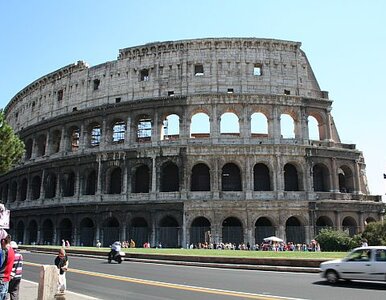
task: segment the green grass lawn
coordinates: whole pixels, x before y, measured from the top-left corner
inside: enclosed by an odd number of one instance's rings
[[[314,252],[292,251],[281,252],[267,251],[252,251],[230,250],[219,250],[197,249],[171,249],[165,248],[161,249],[147,248],[123,248],[122,250],[128,253],[151,254],[161,254],[195,256],[208,256],[231,257],[261,258],[281,258],[304,259],[333,259],[345,257],[347,252]],[[111,249],[109,248],[83,247],[71,247],[71,249],[90,251],[90,250],[95,251],[107,252]],[[59,246],[50,246],[50,248],[62,248]],[[32,247],[44,248],[44,246],[30,246]],[[25,246],[23,247],[28,248],[29,246]]]

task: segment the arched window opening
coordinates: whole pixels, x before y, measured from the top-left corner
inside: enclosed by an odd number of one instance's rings
[[[208,138],[210,135],[210,125],[209,116],[206,114],[201,112],[192,116],[191,120],[190,135],[191,138]]]
[[[180,236],[179,232],[180,230],[179,225],[177,221],[174,217],[169,216],[165,216],[160,222],[157,239],[160,244],[165,248],[176,248],[181,246],[179,236]]]
[[[26,150],[25,155],[25,159],[27,160],[31,159],[32,153],[33,141],[32,139],[28,139],[25,144],[25,148]]]
[[[174,192],[179,191],[179,171],[178,166],[171,162],[170,162],[163,164],[161,171],[161,178],[160,176],[161,182],[161,192]]]
[[[23,178],[21,184],[20,199],[21,201],[25,201],[27,199],[28,185],[28,180],[25,178]]]
[[[87,175],[86,180],[86,184],[84,194],[87,195],[95,195],[96,191],[97,183],[97,175],[95,170],[91,170]]]
[[[117,167],[118,168],[113,169],[110,175],[109,188],[109,194],[119,194],[121,193],[122,185],[122,173],[121,168]]]
[[[239,124],[239,120],[238,116],[234,113],[230,112],[226,112],[221,116],[220,125],[220,133],[223,135],[239,136],[240,134]]]
[[[344,231],[350,235],[348,236],[353,236],[358,233],[358,230],[357,223],[353,217],[347,216],[349,217],[345,217],[342,222],[342,227],[343,231]]]
[[[60,222],[58,230],[59,241],[63,241],[61,240],[67,241],[71,244],[73,244],[72,241],[72,236],[73,226],[71,221],[67,218],[65,218]]]
[[[44,245],[49,245],[53,244],[53,239],[54,227],[53,223],[50,219],[46,219],[43,223],[42,228],[42,240]]]
[[[240,191],[242,190],[242,186],[240,170],[238,166],[232,163],[228,163],[223,166],[222,171],[222,191]]]
[[[112,127],[113,133],[112,139],[113,143],[123,143],[125,138],[126,125],[124,121],[122,120],[117,120],[113,125],[113,129]]]
[[[16,237],[13,239],[16,241],[18,241],[18,243],[24,243],[24,232],[25,226],[23,221],[19,221],[17,225],[16,232]]]
[[[251,117],[251,136],[254,138],[264,138],[268,137],[268,120],[266,116],[262,113],[253,113]]]
[[[2,191],[1,198],[5,204],[8,200],[8,191],[9,187],[8,184],[4,184],[6,185],[2,187]]]
[[[18,186],[17,182],[13,181],[15,182],[12,182],[11,187],[11,202],[15,202],[17,199],[17,194]]]
[[[271,189],[270,179],[270,175],[268,167],[264,164],[263,163],[259,163],[254,166],[253,172],[254,170],[254,191],[270,191]]]
[[[311,116],[308,116],[308,124],[309,140],[320,140],[319,125],[319,124],[315,117]]]
[[[150,117],[146,115],[142,115],[138,120],[137,127],[137,142],[149,142],[151,141],[152,131],[152,121]]]
[[[87,246],[89,247],[94,245],[94,222],[89,218],[85,218],[81,221],[80,226],[80,237],[79,242],[80,240],[80,246]]]
[[[271,221],[266,217],[261,217],[256,221],[255,226],[255,240],[256,244],[260,244],[262,243],[264,238],[272,236],[275,236],[275,227],[273,226]]]
[[[290,115],[286,114],[282,114],[280,117],[280,123],[281,133],[281,137],[285,139],[294,139],[295,137],[295,125],[294,120]]]
[[[190,230],[190,243],[196,248],[201,248],[203,244],[207,244],[208,245],[212,242],[211,237],[211,225],[208,219],[204,217],[198,217],[193,220]]]
[[[41,181],[41,177],[39,176],[34,176],[32,180],[32,186],[31,184],[32,194],[32,200],[36,200],[40,198]]]
[[[91,126],[90,135],[90,143],[91,147],[95,147],[100,145],[101,137],[101,126],[98,124],[94,124]]]
[[[38,243],[39,241],[37,239],[38,228],[37,223],[35,220],[32,220],[29,224],[28,228],[27,229],[29,232],[29,238],[28,243],[32,245],[34,245]]]
[[[46,179],[45,190],[45,198],[50,199],[50,198],[54,198],[56,195],[57,178],[55,174],[53,173],[49,173]]]
[[[63,175],[63,196],[65,197],[69,197],[74,196],[75,192],[75,176],[74,172],[70,172]]]
[[[349,193],[353,192],[354,188],[354,182],[353,173],[350,168],[346,166],[342,166],[342,167],[338,169],[339,189],[340,192],[343,193]]]
[[[368,223],[376,222],[376,220],[372,217],[368,217],[367,219],[366,217],[365,224],[366,225],[370,224]]]
[[[149,243],[150,241],[148,224],[146,220],[141,217],[137,217],[132,219],[131,223],[130,232],[130,238],[133,239],[136,243],[137,247],[142,247],[145,243]]]
[[[328,192],[329,190],[329,173],[327,167],[321,164],[316,164],[313,168],[313,179],[314,191],[317,192]]]
[[[192,168],[191,185],[191,191],[210,191],[210,170],[208,166],[202,163],[199,163]]]
[[[150,187],[150,180],[151,180],[149,167],[146,165],[140,165],[135,171],[135,175],[133,179],[133,192],[136,193],[149,193]]]
[[[172,114],[167,116],[163,122],[163,124],[161,130],[161,140],[174,140],[179,138],[179,132],[180,120],[179,116],[175,114]]]
[[[104,223],[103,222],[102,233],[102,245],[105,247],[109,246],[115,242],[120,240],[119,229],[120,231],[120,225],[118,221],[115,217],[111,217],[107,219],[106,219]]]
[[[40,157],[45,155],[46,143],[46,136],[44,135],[40,135],[37,139],[37,156]]]
[[[61,136],[61,132],[59,130],[55,130],[52,134],[51,141],[51,152],[54,153],[58,153],[60,150]]]
[[[243,228],[242,224],[240,220],[234,217],[228,217],[223,221],[222,226],[222,242],[225,243],[231,243],[236,245],[236,247],[244,242],[243,229]]]
[[[298,173],[296,168],[294,165],[290,164],[286,164],[284,167],[284,175],[285,187],[285,191],[299,191]]]
[[[318,218],[316,222],[316,234],[319,234],[322,229],[326,229],[333,228],[333,224],[332,220],[328,217],[324,216],[322,216]]]
[[[287,243],[292,242],[296,244],[300,243],[301,244],[305,242],[305,230],[304,226],[302,226],[301,222],[295,217],[293,216],[286,220],[286,239]]]

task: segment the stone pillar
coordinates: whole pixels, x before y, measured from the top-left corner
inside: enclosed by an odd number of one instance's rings
[[[151,191],[152,193],[156,193],[157,189],[157,172],[156,163],[156,159],[155,154],[152,158],[152,182]]]
[[[360,173],[361,173],[359,165],[359,161],[357,160],[355,160],[354,170],[353,179],[353,189],[352,193],[359,194],[361,190],[360,185]]]
[[[326,135],[325,139],[332,141],[332,130],[331,126],[332,124],[331,115],[330,111],[331,113],[331,107],[327,108],[327,118],[326,123],[327,121],[326,128]]]
[[[281,131],[280,116],[278,112],[277,107],[274,107],[273,111],[272,122],[272,137],[274,141],[274,143],[280,143],[281,137]]]
[[[97,222],[95,226],[95,246],[97,242],[97,241],[101,241],[100,232],[100,224]]]
[[[50,142],[50,131],[48,131],[46,137],[45,152],[45,156],[48,156],[50,153],[50,146],[49,148]]]
[[[97,159],[98,166],[97,175],[97,183],[96,194],[99,198],[101,194],[102,184],[103,177],[101,173],[102,171],[102,161],[101,163],[102,158],[101,155],[97,155],[96,159]]]
[[[331,191],[337,193],[335,192],[339,192],[339,180],[338,175],[336,162],[336,158],[332,158],[331,161],[330,181],[331,185]]]
[[[335,212],[335,224],[336,230],[341,230],[342,228],[341,219],[340,212],[336,211]]]
[[[40,191],[40,195],[39,199],[44,199],[45,197],[45,183],[44,185],[45,177],[45,173],[46,173],[45,169],[42,170],[41,181]]]
[[[54,265],[42,265],[40,268],[39,282],[37,299],[42,300],[50,300],[55,299],[55,294],[57,293],[58,289],[58,270],[56,266]],[[33,298],[32,294],[30,297]]]

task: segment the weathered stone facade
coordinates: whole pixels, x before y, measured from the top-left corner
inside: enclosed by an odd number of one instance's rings
[[[289,241],[306,242],[313,238],[321,227],[345,228],[353,233],[363,230],[365,223],[383,218],[384,205],[380,196],[370,196],[366,182],[364,158],[354,145],[341,143],[331,113],[331,103],[327,92],[321,91],[300,43],[286,41],[250,38],[223,38],[160,42],[120,50],[117,60],[92,67],[80,62],[64,67],[37,80],[22,90],[10,101],[5,110],[7,120],[26,143],[25,161],[10,172],[0,177],[0,198],[12,212],[11,231],[16,240],[26,243],[59,243],[63,239],[78,245],[93,245],[98,240],[107,245],[113,241],[133,239],[140,245],[145,242],[173,247],[202,242],[210,238],[212,242],[256,243],[267,235],[275,234]],[[314,121],[319,138],[310,138],[310,118]],[[284,119],[290,120],[291,134],[284,133]]]

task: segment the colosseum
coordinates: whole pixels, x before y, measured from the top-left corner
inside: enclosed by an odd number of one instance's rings
[[[93,246],[98,239],[106,246],[117,240],[134,240],[139,247],[145,242],[166,247],[184,247],[202,242],[260,243],[264,237],[274,235],[296,243],[308,242],[324,227],[346,230],[352,235],[363,230],[366,223],[383,219],[385,208],[380,196],[371,195],[367,186],[363,154],[352,144],[342,144],[331,113],[332,103],[327,92],[321,90],[300,42],[252,38],[210,38],[151,43],[119,50],[118,59],[92,67],[81,61],[64,67],[36,80],[15,95],[4,109],[6,119],[27,146],[23,161],[0,178],[0,199],[11,212],[10,230],[15,240],[27,244],[58,244],[64,239],[76,245]]]

